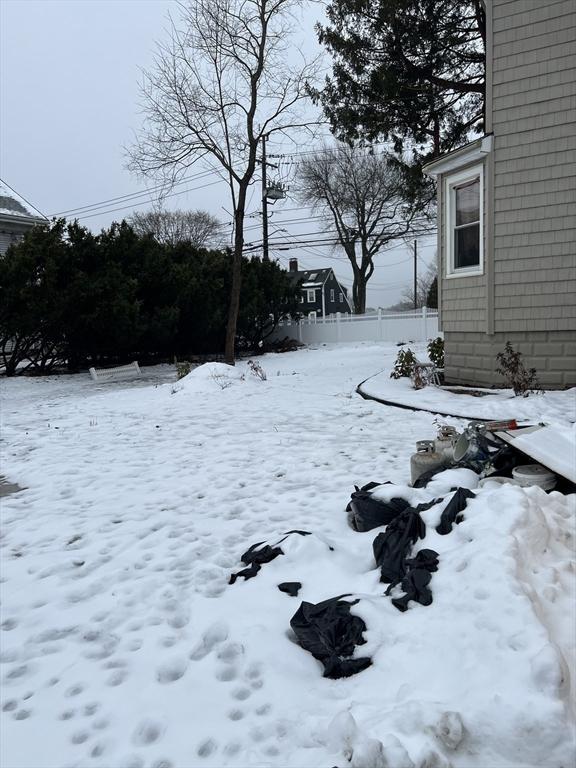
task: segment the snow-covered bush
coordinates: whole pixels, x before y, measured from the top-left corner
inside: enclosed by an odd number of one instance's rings
[[[402,377],[411,377],[417,360],[413,351],[409,348],[405,349],[401,349],[398,353],[393,369],[390,375],[391,378],[398,379]]]
[[[248,360],[248,365],[252,374],[258,378],[264,381],[267,379],[266,373],[259,363],[252,360]]]
[[[438,337],[430,341],[427,346],[428,356],[430,360],[437,368],[442,369],[444,368],[444,341],[442,337]]]

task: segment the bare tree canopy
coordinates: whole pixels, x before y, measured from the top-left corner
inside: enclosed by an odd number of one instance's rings
[[[407,286],[402,290],[401,297],[401,301],[390,308],[400,311],[408,310],[425,307],[432,308],[437,308],[437,268],[436,263],[429,265],[425,273],[417,276],[416,297],[414,297],[414,289],[413,285]],[[431,292],[434,290],[435,301],[431,301]]]
[[[217,218],[207,212],[199,210],[193,211],[176,210],[172,211],[158,211],[153,210],[144,212],[135,212],[128,221],[136,233],[140,235],[152,234],[158,242],[171,245],[181,242],[189,242],[196,248],[218,247],[223,241],[223,234],[222,225]]]
[[[145,175],[160,176],[172,182],[193,163],[203,158],[209,159],[228,184],[234,216],[234,241],[231,295],[225,353],[226,362],[234,363],[234,342],[239,304],[244,226],[247,193],[257,167],[259,142],[263,138],[305,127],[309,122],[301,109],[309,82],[316,78],[316,62],[307,63],[290,51],[290,34],[294,25],[294,14],[299,4],[298,0],[191,0],[179,4],[181,19],[173,24],[169,41],[158,49],[154,70],[146,75],[143,89],[145,122],[139,143],[132,151],[131,168]]]
[[[368,150],[341,145],[335,148],[327,148],[302,162],[299,169],[299,186],[301,199],[323,214],[327,222],[335,227],[339,244],[345,251],[353,269],[353,284],[352,295],[355,314],[365,312],[367,284],[374,272],[374,257],[393,241],[404,237],[416,227],[420,230],[426,226],[427,203],[430,198],[430,190],[416,182],[406,169],[388,154],[374,154]]]

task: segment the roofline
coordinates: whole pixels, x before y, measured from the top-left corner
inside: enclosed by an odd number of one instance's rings
[[[465,165],[482,160],[492,151],[493,143],[493,134],[488,134],[458,149],[446,154],[423,166],[423,172],[429,176],[436,177],[440,175],[460,168]]]
[[[30,226],[34,226],[40,224],[49,224],[49,218],[38,217],[27,215],[16,215],[0,213],[0,225],[3,223],[26,224]]]

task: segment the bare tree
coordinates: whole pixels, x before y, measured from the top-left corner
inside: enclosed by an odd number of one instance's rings
[[[429,300],[430,291],[433,284],[437,278],[437,268],[435,263],[428,266],[427,270],[424,274],[417,277],[416,294],[416,300],[414,300],[414,289],[413,285],[405,287],[402,291],[401,296],[401,301],[393,308],[403,310],[408,310],[421,307],[430,306]]]
[[[159,48],[153,71],[146,75],[143,89],[145,122],[140,140],[132,152],[131,168],[147,175],[162,176],[172,182],[192,163],[202,158],[209,158],[229,187],[234,221],[232,283],[224,356],[228,363],[234,364],[234,345],[240,295],[242,253],[244,242],[244,222],[248,191],[257,167],[259,143],[263,137],[307,127],[309,122],[301,110],[303,100],[307,98],[307,83],[316,77],[317,62],[308,64],[302,59],[293,65],[294,53],[289,54],[290,34],[299,0],[188,0],[179,4],[182,17],[178,25],[173,22],[169,42]]]
[[[352,296],[355,313],[361,314],[365,312],[367,284],[374,272],[374,257],[391,242],[403,237],[415,227],[418,218],[426,215],[430,192],[414,182],[403,167],[393,158],[385,154],[374,154],[370,150],[340,145],[335,148],[327,148],[302,162],[299,169],[300,197],[323,215],[329,225],[335,227],[336,239],[345,252],[352,266],[353,274]],[[422,229],[422,223],[418,220],[418,228]]]
[[[216,217],[205,211],[159,210],[153,210],[144,212],[135,212],[128,221],[138,235],[152,234],[158,242],[173,245],[184,241],[189,242],[197,248],[203,248],[211,246],[217,247],[221,245],[223,241],[222,225]]]

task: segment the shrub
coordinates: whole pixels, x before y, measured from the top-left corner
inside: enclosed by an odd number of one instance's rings
[[[437,337],[437,338],[429,342],[427,348],[428,355],[430,360],[437,368],[442,369],[444,368],[444,341],[442,337]]]
[[[252,360],[248,360],[248,365],[252,374],[264,381],[267,379],[266,373],[259,363]]]
[[[399,351],[392,371],[390,375],[391,378],[398,379],[402,377],[411,377],[415,365],[417,361],[415,355],[411,349],[407,348]]]
[[[522,356],[520,352],[516,352],[509,341],[505,345],[504,351],[497,354],[496,358],[499,364],[496,369],[496,372],[503,376],[508,384],[513,390],[515,395],[522,395],[526,397],[532,392],[541,391],[537,377],[535,368],[526,369],[522,361]]]
[[[179,362],[176,362],[176,366],[177,378],[179,380],[183,378],[189,374],[192,368],[192,364],[188,361],[183,361]]]

